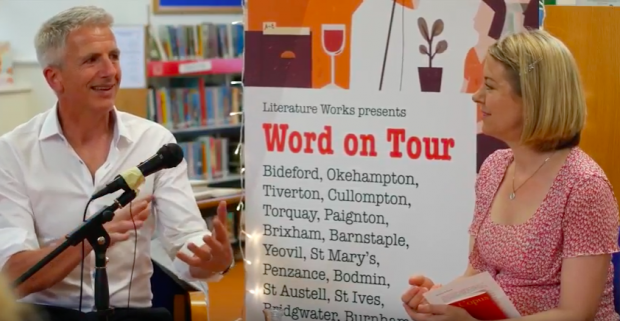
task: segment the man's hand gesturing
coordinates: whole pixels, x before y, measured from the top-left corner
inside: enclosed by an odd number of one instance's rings
[[[150,194],[149,196],[139,198],[135,200],[121,209],[117,210],[113,220],[103,225],[110,236],[110,246],[116,243],[129,239],[132,230],[141,228],[150,215],[151,205],[153,198]]]

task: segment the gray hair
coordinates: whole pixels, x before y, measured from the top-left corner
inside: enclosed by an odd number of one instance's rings
[[[35,47],[38,61],[42,68],[54,65],[59,65],[62,51],[65,45],[66,39],[70,32],[78,28],[86,26],[97,26],[101,25],[110,27],[114,21],[113,17],[103,9],[93,6],[77,6],[61,12],[44,22],[38,31],[35,38]]]

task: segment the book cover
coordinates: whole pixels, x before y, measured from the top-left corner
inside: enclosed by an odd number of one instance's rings
[[[482,272],[470,277],[460,279],[425,293],[424,296],[430,304],[448,304],[462,307],[472,314],[482,314],[475,318],[479,320],[498,320],[516,318],[520,317],[520,314],[501,287],[488,272]]]
[[[506,315],[493,299],[487,292],[482,292],[448,304],[465,309],[474,319],[482,321],[503,320],[508,319]]]

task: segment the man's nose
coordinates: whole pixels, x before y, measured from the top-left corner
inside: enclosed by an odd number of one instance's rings
[[[117,72],[116,63],[116,62],[109,58],[104,58],[102,64],[102,66],[101,75],[105,77],[111,77],[115,76]]]

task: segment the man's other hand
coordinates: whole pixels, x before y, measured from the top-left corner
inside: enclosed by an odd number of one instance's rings
[[[217,215],[213,221],[213,234],[203,236],[205,244],[200,247],[192,243],[188,244],[188,249],[194,254],[191,256],[179,251],[176,256],[190,266],[190,272],[193,277],[200,279],[205,279],[215,274],[223,272],[230,267],[233,261],[233,253],[227,229],[227,205],[225,201],[221,201],[217,209]]]

